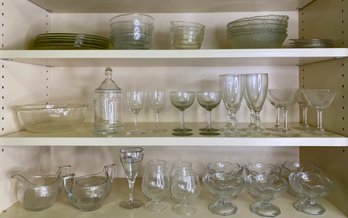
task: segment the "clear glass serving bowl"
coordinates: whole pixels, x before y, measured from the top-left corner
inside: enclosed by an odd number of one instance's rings
[[[33,132],[43,133],[56,132],[67,131],[71,130],[75,128],[84,122],[86,111],[87,106],[83,104],[29,104],[27,105],[21,105],[13,106],[13,110],[16,112],[19,123],[27,130]]]

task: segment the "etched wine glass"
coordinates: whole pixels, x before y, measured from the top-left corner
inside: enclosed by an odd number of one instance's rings
[[[172,134],[178,136],[188,136],[193,134],[191,131],[193,130],[185,127],[184,116],[184,111],[192,105],[194,101],[195,97],[195,93],[192,91],[173,91],[171,92],[170,93],[170,98],[173,105],[174,106],[180,111],[180,127],[174,129]]]
[[[127,102],[129,109],[134,115],[134,119],[135,129],[128,131],[127,134],[132,135],[138,135],[145,134],[146,132],[139,129],[138,126],[138,115],[143,109],[145,100],[144,102],[144,100],[145,92],[141,91],[131,91],[127,92]]]
[[[200,191],[200,185],[198,175],[193,169],[187,169],[183,170],[177,170],[174,175],[172,181],[171,186],[171,190],[173,197],[179,202],[173,206],[173,211],[179,214],[184,215],[190,215],[194,214],[197,210],[192,203],[196,199],[198,198]]]
[[[155,114],[155,117],[156,127],[153,129],[148,130],[151,132],[164,132],[167,130],[162,128],[161,129],[159,122],[159,116],[160,112],[164,109],[165,105],[165,91],[159,91],[155,90],[157,91],[150,91],[149,94],[149,100],[151,108],[154,110]]]
[[[264,73],[259,73],[257,74],[248,74],[246,75],[245,88],[246,93],[255,114],[255,127],[252,132],[253,135],[257,136],[268,135],[268,134],[265,130],[261,129],[261,124],[260,113],[264,104],[266,98],[268,87],[268,74]]]
[[[236,113],[240,108],[242,99],[244,95],[245,79],[245,75],[241,74],[226,74],[219,76],[220,84],[220,89],[222,94],[222,98],[225,106],[228,112],[227,120],[227,124],[223,133],[224,135],[229,136],[238,136],[245,135],[237,129],[237,120]]]
[[[268,90],[269,95],[269,99],[276,105],[282,109],[284,121],[283,119],[283,129],[279,132],[278,136],[299,136],[299,134],[296,134],[291,131],[288,127],[288,109],[292,106],[297,102],[298,94],[299,89],[272,89]]]
[[[143,150],[143,148],[139,147],[131,147],[127,148],[124,148],[120,150],[120,160],[125,173],[127,178],[129,191],[129,199],[126,201],[121,201],[119,205],[123,208],[130,209],[142,207],[143,203],[142,201],[138,199],[134,199],[133,195],[134,191],[134,186],[137,175],[144,155]]]
[[[207,110],[207,127],[199,129],[201,135],[220,135],[220,134],[216,128],[212,128],[211,123],[211,111],[219,105],[221,101],[221,96],[220,92],[216,91],[200,91],[202,92],[197,92],[197,100],[200,106],[201,106]]]
[[[323,110],[327,109],[330,106],[334,99],[336,95],[336,91],[335,90],[325,89],[303,89],[302,91],[307,101],[310,106],[316,109],[317,113],[317,128],[315,132],[313,133],[320,135],[326,135],[325,131],[323,127],[322,114]]]
[[[154,212],[159,212],[167,208],[168,205],[164,202],[162,200],[168,196],[170,192],[170,182],[168,169],[167,162],[159,159],[154,159],[156,160],[151,160],[147,162],[142,180],[142,190],[145,196],[151,200],[147,202],[144,206],[147,210]]]

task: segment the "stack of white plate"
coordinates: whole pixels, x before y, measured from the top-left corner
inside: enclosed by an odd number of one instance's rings
[[[266,15],[264,16],[259,16],[244,18],[237,20],[231,22],[227,24],[227,37],[230,44],[232,48],[274,48],[281,47],[284,41],[287,36],[287,32],[288,22],[289,17],[285,15]]]
[[[109,44],[110,44],[108,39],[104,37],[94,35],[77,33],[45,33],[37,35],[32,45],[32,49],[44,50],[49,49],[58,49],[56,50],[63,49],[109,49]]]

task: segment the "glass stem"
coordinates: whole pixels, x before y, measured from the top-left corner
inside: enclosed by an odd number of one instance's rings
[[[254,117],[255,120],[256,130],[261,130],[261,123],[260,116],[260,112],[255,112],[255,119]]]
[[[303,120],[303,125],[304,127],[308,127],[308,122],[307,115],[308,107],[307,106],[303,106],[302,110]]]
[[[134,200],[133,196],[134,190],[134,182],[132,181],[128,181],[129,193],[129,198],[128,202],[129,200],[129,205],[133,205]]]
[[[155,115],[156,129],[160,129],[159,122],[159,114],[160,113],[156,112]]]
[[[231,110],[228,114],[228,118],[229,128],[230,130],[234,130],[236,129],[237,121],[236,116],[236,112],[232,111]]]
[[[208,123],[207,129],[210,130],[211,128],[211,110],[208,110],[207,113],[207,125]]]
[[[317,127],[320,132],[323,132],[324,131],[323,127],[322,118],[322,110],[318,109],[317,112]]]
[[[280,108],[278,107],[276,107],[276,119],[275,126],[277,129],[280,125]]]
[[[284,125],[283,132],[285,132],[285,133],[289,131],[288,126],[288,110],[287,109],[283,109],[283,111],[284,121],[283,119]]]
[[[138,130],[138,124],[137,113],[135,113],[134,118],[135,130]]]
[[[185,130],[184,117],[184,111],[180,110],[180,128],[181,130]]]
[[[250,119],[248,127],[250,128],[254,127],[255,123],[255,119],[254,112],[252,108],[249,108],[250,111],[249,116],[249,121]]]

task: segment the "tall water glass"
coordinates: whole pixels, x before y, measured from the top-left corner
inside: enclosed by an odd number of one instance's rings
[[[245,76],[241,74],[226,74],[219,76],[220,82],[220,89],[222,94],[222,98],[225,106],[228,112],[227,123],[225,130],[223,134],[229,136],[239,136],[243,133],[237,130],[237,122],[236,113],[240,108],[241,104],[244,94],[245,80]]]
[[[159,122],[159,116],[160,112],[164,109],[165,105],[165,100],[166,94],[165,96],[165,91],[150,91],[149,94],[149,100],[151,108],[154,110],[155,114],[155,118],[156,126],[155,128],[150,130],[150,132],[164,132],[167,130],[162,128],[161,129]]]
[[[154,212],[159,212],[167,208],[167,204],[161,201],[168,196],[170,192],[170,188],[169,171],[167,166],[167,162],[163,160],[155,159],[157,160],[152,160],[148,161],[145,170],[142,180],[142,190],[145,196],[152,200],[145,204],[145,209]]]
[[[144,155],[143,150],[143,148],[137,147],[130,147],[128,148],[124,148],[120,150],[120,160],[121,162],[127,178],[129,191],[129,199],[126,201],[122,201],[119,205],[123,208],[130,209],[142,207],[143,203],[141,200],[133,198],[134,188],[135,181]]]
[[[262,135],[267,134],[266,132],[261,129],[261,125],[260,113],[264,104],[266,98],[268,87],[268,74],[264,73],[260,73],[258,74],[247,74],[246,77],[246,90],[245,90],[252,107],[254,112],[255,112],[255,124],[256,126],[253,132],[254,135]]]

